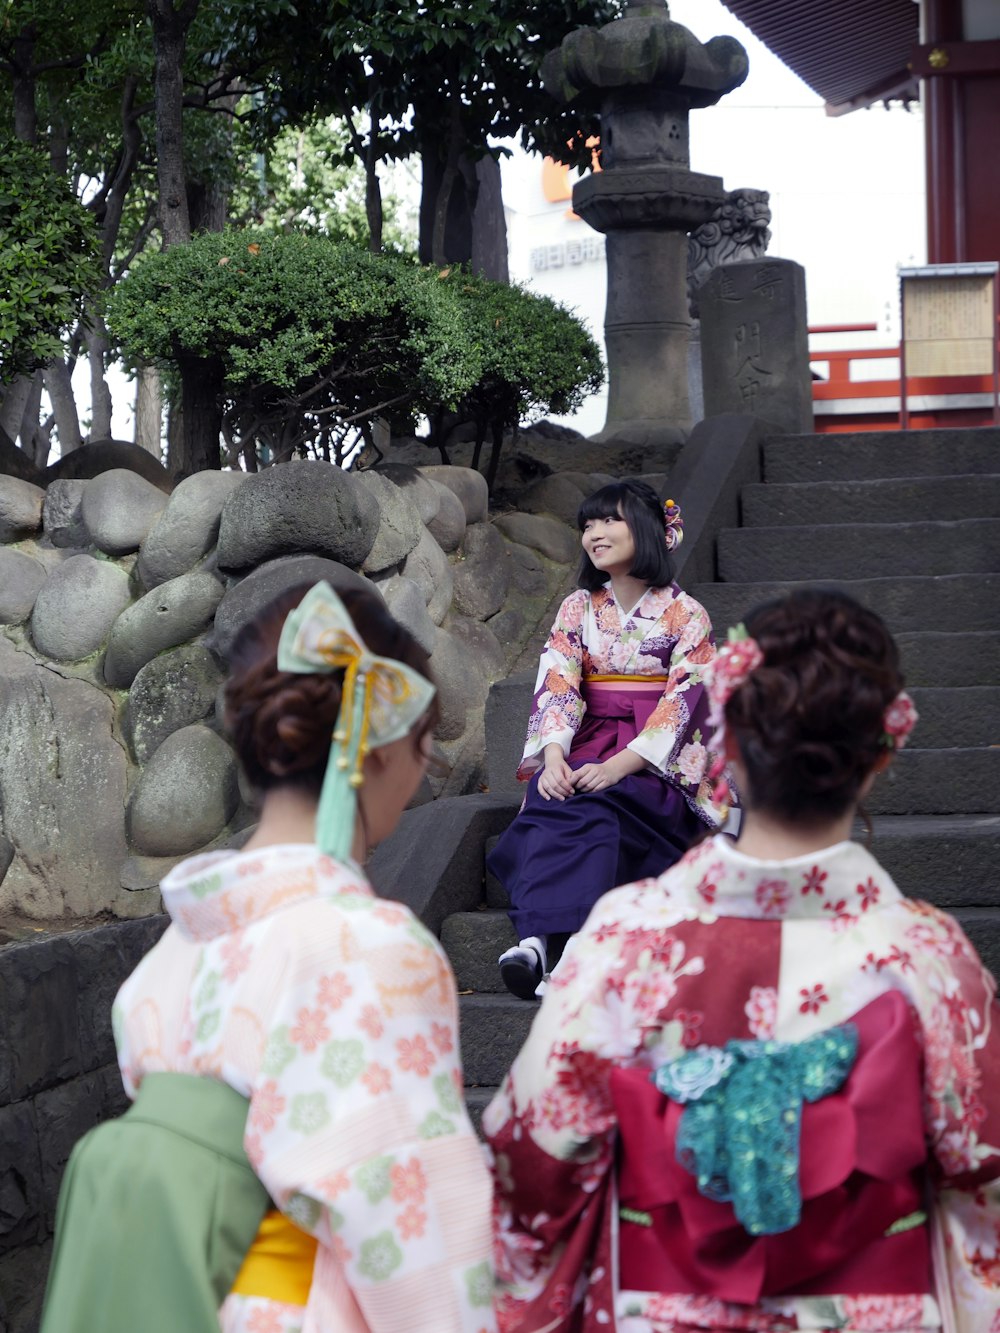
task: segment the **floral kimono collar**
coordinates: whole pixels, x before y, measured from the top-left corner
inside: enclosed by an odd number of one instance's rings
[[[687,897],[700,914],[710,911],[713,915],[765,919],[823,919],[842,923],[901,900],[903,895],[873,856],[858,843],[845,841],[804,856],[781,860],[760,860],[741,853],[729,837],[719,834],[696,847],[686,856],[668,880],[672,895]]]
[[[611,582],[609,581],[591,595],[594,600],[606,599],[617,610],[622,624],[626,623],[632,616],[638,615],[647,620],[658,620],[665,612],[679,594],[680,590],[674,583],[661,587],[649,587],[636,604],[631,607],[622,607],[615,596]]]
[[[182,935],[190,939],[206,940],[237,931],[278,910],[304,900],[342,892],[374,896],[362,870],[354,863],[336,861],[319,853],[313,844],[287,844],[240,852],[220,851],[206,853],[180,863],[162,880],[161,889],[166,909]]]

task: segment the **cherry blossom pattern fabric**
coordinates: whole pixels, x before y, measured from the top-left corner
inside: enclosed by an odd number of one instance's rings
[[[713,757],[708,750],[708,703],[703,682],[704,669],[715,657],[711,623],[704,608],[675,585],[649,589],[628,614],[618,604],[609,585],[592,593],[579,589],[563,601],[541,657],[526,741],[517,777],[526,780],[542,765],[545,745],[558,742],[567,755],[586,711],[582,685],[585,677],[593,675],[667,676],[663,694],[641,732],[629,745],[654,770],[680,790],[695,813],[714,828],[722,822],[726,813],[713,799],[707,774]]]
[[[611,1086],[614,1070],[654,1069],[688,1050],[748,1038],[798,1042],[852,1019],[883,994],[897,991],[905,1000],[923,1057],[922,1121],[937,1215],[943,1234],[957,1333],[1000,1331],[1000,1040],[994,983],[955,921],[927,904],[905,899],[871,855],[855,843],[843,843],[806,858],[771,863],[747,858],[719,834],[699,845],[662,877],[614,890],[600,900],[555,973],[531,1034],[482,1121],[495,1158],[500,1329],[596,1333],[616,1320],[619,1333],[689,1333],[693,1330],[893,1330],[913,1333],[941,1326],[938,1303],[928,1292],[788,1294],[740,1305],[712,1296],[613,1289],[613,1240],[618,1220],[610,1184],[617,1125]]]
[[[490,1249],[490,1181],[463,1104],[454,979],[438,944],[403,905],[377,899],[359,868],[324,857],[313,846],[295,845],[241,853],[210,853],[185,862],[168,875],[161,888],[173,924],[120,990],[114,1008],[115,1035],[126,1092],[132,1097],[148,1072],[171,1070],[220,1079],[250,1099],[245,1146],[251,1162],[279,1209],[320,1241],[307,1307],[230,1295],[221,1310],[222,1333],[404,1333],[494,1333]]]

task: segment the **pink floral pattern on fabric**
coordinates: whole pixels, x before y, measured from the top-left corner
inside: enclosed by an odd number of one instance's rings
[[[708,703],[704,686],[705,671],[716,655],[709,618],[700,604],[674,586],[650,589],[627,617],[620,609],[608,586],[593,593],[578,589],[562,603],[540,660],[524,751],[517,776],[526,781],[542,764],[545,745],[557,742],[568,756],[586,711],[583,683],[584,675],[667,676],[662,694],[641,732],[629,745],[655,771],[681,791],[694,811],[713,828],[723,821],[724,811],[712,798],[708,773],[715,757],[707,745]]]
[[[170,929],[124,985],[115,1004],[115,1032],[126,1089],[131,1096],[147,1071],[173,1070],[222,1079],[250,1099],[244,1147],[276,1205],[320,1243],[308,1306],[230,1295],[220,1315],[223,1333],[319,1333],[328,1328],[473,1333],[496,1328],[482,1286],[490,1283],[490,1183],[461,1098],[454,980],[439,945],[403,905],[378,901],[360,871],[303,846],[204,856],[177,868],[162,885],[166,904],[183,929]],[[456,1170],[462,1177],[462,1191],[453,1189]]]
[[[954,1295],[957,1333],[1000,1333],[1000,1034],[994,984],[956,923],[932,907],[905,899],[878,863],[858,844],[842,843],[806,859],[764,863],[741,855],[720,835],[697,846],[660,879],[626,886],[603,896],[568,949],[559,985],[550,987],[522,1051],[482,1121],[494,1155],[501,1329],[564,1327],[576,1333],[601,1333],[613,1315],[620,1333],[701,1333],[705,1331],[837,1330],[841,1333],[930,1333],[941,1325],[934,1297],[913,1293],[790,1296],[751,1307],[671,1293],[614,1291],[609,1178],[617,1126],[609,1078],[616,1067],[652,1068],[697,1044],[720,1045],[732,1037],[799,1041],[847,1020],[882,993],[895,990],[905,996],[924,1055],[924,1128]]]

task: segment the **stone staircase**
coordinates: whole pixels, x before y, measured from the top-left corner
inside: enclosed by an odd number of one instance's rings
[[[884,617],[901,645],[907,682],[922,717],[913,741],[878,782],[867,804],[874,823],[873,851],[906,893],[954,912],[995,974],[1000,970],[1000,473],[1000,429],[779,437],[763,443],[763,481],[742,487],[742,527],[722,530],[717,539],[717,581],[688,588],[708,609],[720,637],[755,605],[802,581],[840,586]],[[460,991],[463,1055],[470,1108],[476,1113],[488,1100],[527,1033],[536,1007],[505,994],[494,960],[514,939],[502,887],[484,878],[479,910],[453,913],[445,918],[440,935],[452,961]]]

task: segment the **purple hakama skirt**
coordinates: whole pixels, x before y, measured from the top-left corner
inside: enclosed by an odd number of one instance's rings
[[[705,825],[678,789],[649,768],[628,776],[615,786],[596,792],[577,792],[563,801],[545,800],[536,790],[541,769],[531,777],[523,807],[487,859],[487,868],[507,889],[511,902],[510,915],[519,937],[577,932],[597,900],[613,887],[660,874],[679,860]],[[567,759],[573,770],[591,762],[603,762],[627,746],[643,728],[661,696],[662,687],[584,684],[587,710]]]

